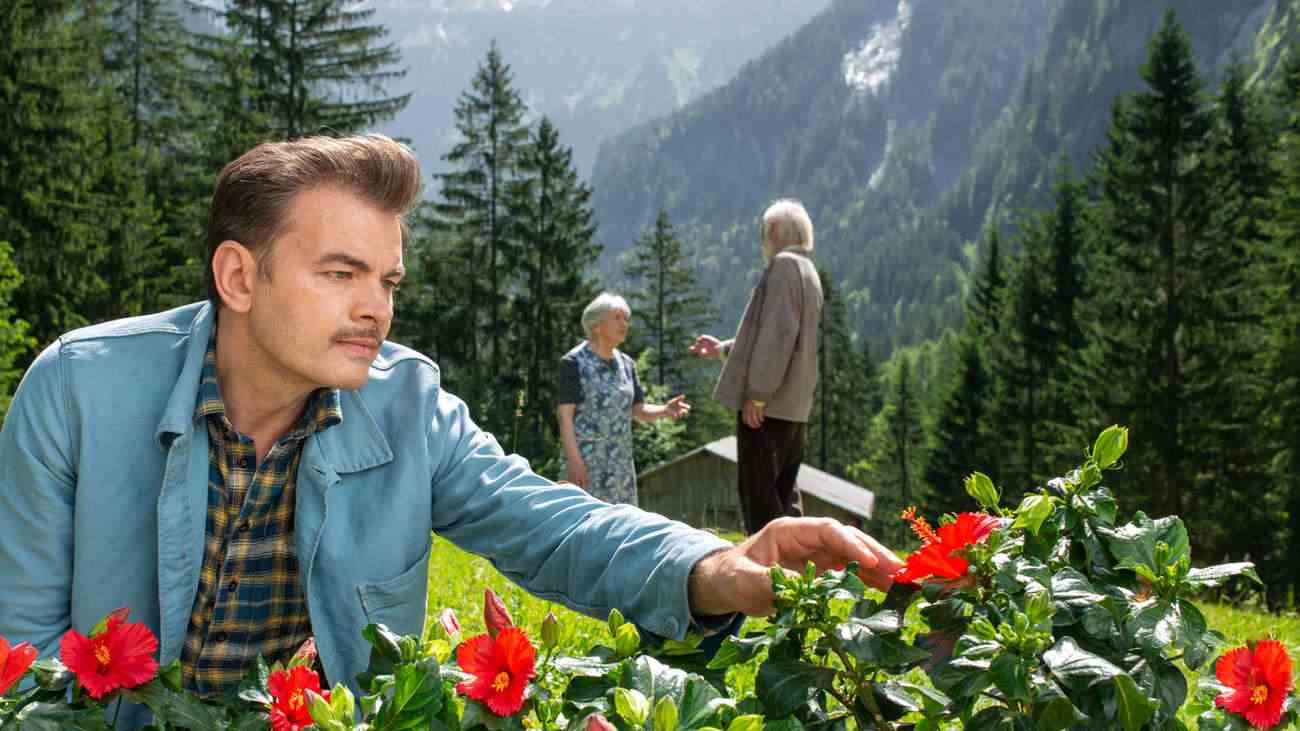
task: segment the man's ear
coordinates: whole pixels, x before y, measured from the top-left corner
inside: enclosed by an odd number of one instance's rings
[[[233,311],[241,313],[248,312],[252,304],[254,281],[257,276],[257,260],[246,247],[234,240],[226,240],[219,245],[214,253],[212,263],[215,285],[224,305]]]

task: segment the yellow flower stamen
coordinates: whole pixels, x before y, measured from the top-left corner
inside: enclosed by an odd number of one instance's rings
[[[290,697],[288,703],[290,709],[295,711],[302,707],[305,703],[304,694],[301,690],[294,692]]]
[[[1255,705],[1263,704],[1268,699],[1268,686],[1260,684],[1255,687],[1251,695],[1251,703]]]
[[[913,506],[906,509],[901,515],[901,519],[910,523],[913,530],[917,535],[925,544],[938,543],[940,538],[933,530],[924,517],[917,517],[917,507]]]
[[[508,687],[510,682],[510,678],[508,673],[502,670],[495,678],[492,684],[492,689],[497,692],[504,692]]]
[[[101,669],[107,668],[111,660],[111,655],[107,647],[103,644],[97,644],[94,648],[94,655]]]

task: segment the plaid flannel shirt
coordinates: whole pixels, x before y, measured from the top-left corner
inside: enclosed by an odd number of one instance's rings
[[[226,416],[216,377],[216,331],[205,355],[195,416],[206,420],[209,437],[209,480],[204,552],[197,592],[181,654],[183,687],[205,697],[219,695],[238,684],[250,663],[260,654],[269,663],[288,660],[311,633],[310,619],[300,579],[294,541],[295,482],[303,443],[308,436],[342,422],[339,392],[329,388],[315,392],[297,425],[277,441],[259,466],[254,441],[236,432]]]

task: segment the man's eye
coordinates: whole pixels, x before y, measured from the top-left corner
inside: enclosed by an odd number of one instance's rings
[[[399,288],[399,283],[395,281],[385,280],[384,285],[388,290],[393,291],[397,291]]]
[[[352,273],[345,271],[331,271],[326,273],[326,276],[332,279],[340,281],[350,279]]]

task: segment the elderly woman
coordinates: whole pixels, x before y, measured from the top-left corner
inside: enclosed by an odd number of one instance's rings
[[[561,358],[558,401],[558,416],[568,480],[607,502],[636,504],[637,498],[630,419],[651,422],[663,418],[679,419],[691,410],[681,394],[662,405],[646,404],[632,358],[617,349],[626,338],[629,327],[630,309],[624,298],[604,292],[585,308],[581,320],[587,339]]]

